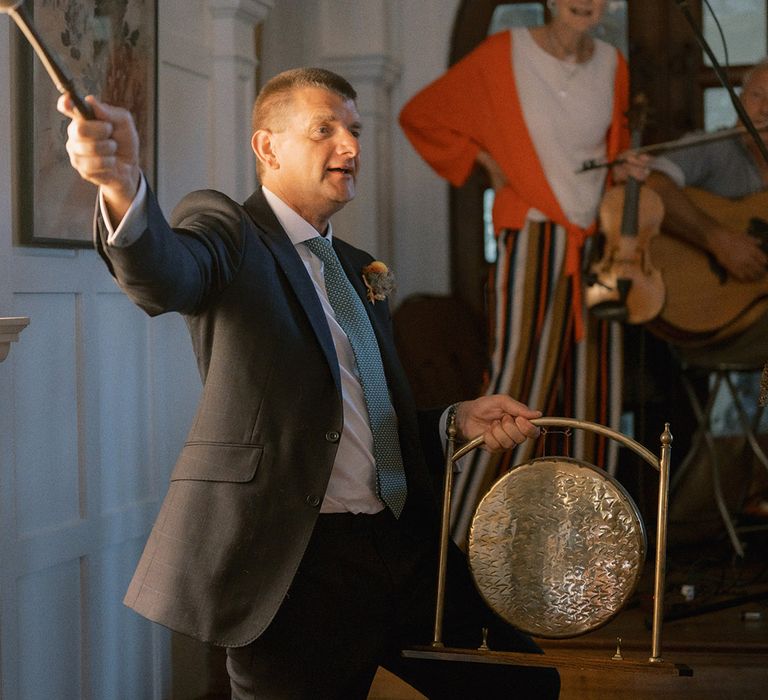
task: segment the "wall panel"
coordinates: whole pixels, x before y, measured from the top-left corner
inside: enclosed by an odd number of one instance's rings
[[[44,698],[82,698],[82,691],[80,654],[82,642],[81,607],[81,563],[76,559],[21,577],[18,587],[17,607],[20,626],[24,633],[20,636],[18,654],[19,700],[40,700]]]
[[[92,592],[87,601],[88,632],[90,653],[87,673],[93,698],[147,698],[145,675],[154,667],[154,648],[153,637],[156,632],[167,638],[167,632],[160,630],[121,603],[133,572],[134,565],[144,547],[144,536],[104,548],[90,557],[88,568],[88,589]]]
[[[151,458],[149,450],[148,356],[148,318],[122,293],[96,295],[94,307],[96,366],[92,368],[98,383],[98,406],[100,493],[98,497],[98,509],[103,512],[118,510],[151,497]]]
[[[209,97],[210,81],[208,76],[197,72],[194,67],[180,66],[173,63],[162,63],[159,78],[163,91],[160,98],[158,160],[166,165],[161,171],[157,185],[158,198],[165,213],[169,214],[181,198],[190,191],[208,186],[210,165],[209,161],[212,137],[206,126],[205,118],[209,108]]]
[[[16,294],[15,306],[19,314],[35,319],[24,332],[24,344],[14,348],[16,379],[13,399],[14,431],[16,438],[15,465],[16,520],[20,535],[30,535],[41,530],[58,527],[78,520],[82,515],[82,493],[78,428],[76,328],[77,324],[77,295],[65,293]]]

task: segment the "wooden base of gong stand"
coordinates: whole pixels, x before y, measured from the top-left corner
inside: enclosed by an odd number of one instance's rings
[[[601,658],[589,655],[577,655],[553,651],[548,651],[544,654],[496,651],[479,649],[475,650],[458,648],[419,646],[415,646],[402,651],[402,655],[407,658],[476,663],[556,668],[561,669],[606,671],[624,673],[652,673],[661,675],[684,676],[693,676],[693,670],[685,664],[675,664],[661,660],[657,661],[620,658]]]

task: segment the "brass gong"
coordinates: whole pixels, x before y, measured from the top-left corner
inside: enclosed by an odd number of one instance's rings
[[[516,467],[496,481],[476,509],[470,528],[468,550],[470,566],[478,590],[489,605],[501,617],[525,633],[544,638],[566,638],[589,632],[606,623],[622,610],[635,590],[643,570],[647,545],[644,525],[636,505],[621,484],[601,468],[567,457],[542,457]]]
[[[515,468],[496,482],[477,507],[470,531],[469,554],[471,570],[481,595],[501,617],[536,637],[562,638],[585,633],[605,623],[615,616],[633,593],[641,576],[646,550],[646,537],[642,519],[633,501],[617,481],[602,469],[566,456],[539,458]],[[660,437],[661,448],[659,457],[629,437],[601,424],[563,417],[544,417],[531,420],[536,426],[584,430],[604,436],[631,450],[658,473],[659,487],[656,525],[651,648],[647,663],[623,658],[619,652],[603,660],[549,650],[543,655],[495,650],[485,642],[476,649],[446,647],[442,639],[450,529],[452,484],[455,465],[462,458],[485,443],[481,435],[455,449],[457,427],[450,415],[446,427],[447,442],[433,641],[429,646],[415,646],[402,650],[403,657],[412,658],[581,669],[585,667],[691,676],[693,671],[684,664],[664,662],[661,642],[664,604],[669,473],[672,436],[667,422]]]

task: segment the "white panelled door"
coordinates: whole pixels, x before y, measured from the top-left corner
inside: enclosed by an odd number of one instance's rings
[[[200,383],[183,321],[177,315],[150,320],[119,291],[93,251],[65,252],[26,251],[17,248],[12,251],[12,312],[32,320],[0,370],[0,625],[0,695],[8,700],[91,699],[157,699],[170,697],[170,635],[123,606],[122,598],[167,485],[167,476],[186,433],[199,394]]]

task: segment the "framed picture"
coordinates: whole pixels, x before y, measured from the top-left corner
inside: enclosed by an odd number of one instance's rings
[[[124,107],[132,112],[137,126],[141,147],[141,166],[151,184],[155,178],[156,144],[157,0],[27,0],[25,7],[39,36],[74,83],[81,96],[93,94],[108,103]],[[96,187],[82,180],[72,168],[65,147],[68,120],[55,109],[59,91],[19,30],[14,27],[13,48],[13,114],[15,197],[14,220],[15,242],[20,245],[59,247],[92,247],[92,226]]]

